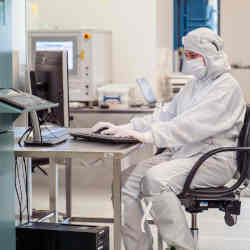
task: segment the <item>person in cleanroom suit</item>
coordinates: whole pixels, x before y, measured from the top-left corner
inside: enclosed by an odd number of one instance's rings
[[[168,105],[160,107],[151,115],[141,118],[135,118],[127,125],[118,126],[108,123],[98,123],[93,127],[93,131],[103,127],[110,127],[102,133],[110,133],[116,136],[128,136],[136,138],[144,143],[151,143],[160,148],[167,148],[164,152],[127,169],[122,172],[122,228],[121,232],[126,250],[152,250],[152,237],[149,226],[144,218],[145,212],[140,202],[143,198],[152,217],[159,230],[161,237],[171,246],[175,246],[177,250],[195,250],[194,241],[188,227],[184,213],[177,195],[181,192],[187,175],[194,164],[201,155],[217,147],[228,146],[236,146],[239,133],[242,127],[245,113],[245,104],[241,90],[238,83],[229,72],[230,67],[223,49],[223,40],[208,28],[199,28],[188,33],[183,39],[185,57],[183,67],[183,73],[194,75],[194,79],[185,86]],[[200,169],[193,181],[192,186],[197,188],[221,186],[227,183],[234,175],[236,171],[235,153],[220,153],[208,159]]]

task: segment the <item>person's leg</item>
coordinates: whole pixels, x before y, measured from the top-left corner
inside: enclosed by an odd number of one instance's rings
[[[130,167],[122,172],[121,180],[122,184],[121,190],[122,194],[121,198],[122,206],[122,226],[121,231],[124,244],[126,250],[152,250],[153,241],[151,232],[148,224],[146,222],[145,229],[146,233],[143,233],[140,226],[143,214],[140,198],[140,183],[147,170],[153,166],[161,163],[170,159],[170,154],[166,152],[141,162],[135,166]]]
[[[164,240],[169,244],[174,246],[178,249],[185,250],[195,250],[194,242],[190,231],[187,224],[185,215],[180,202],[176,195],[181,192],[186,178],[191,168],[198,158],[197,156],[193,158],[181,159],[177,159],[162,163],[148,170],[141,182],[141,192],[147,202],[152,202],[151,214],[153,217],[155,223],[158,227],[162,238]],[[197,175],[192,184],[193,187],[211,187],[224,185],[234,176],[234,170],[230,165],[230,161],[222,160],[216,160],[211,158],[204,163]]]

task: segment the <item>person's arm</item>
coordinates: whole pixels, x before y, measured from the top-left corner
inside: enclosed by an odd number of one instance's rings
[[[238,125],[240,129],[243,123],[245,105],[240,88],[236,85],[225,85],[215,88],[208,93],[206,97],[202,99],[199,103],[171,120],[166,122],[159,122],[151,125],[151,131],[153,139],[153,143],[158,147],[177,147],[203,140],[229,130]]]
[[[171,102],[168,106],[164,106],[157,109],[156,109],[152,115],[145,116],[141,118],[134,118],[130,123],[122,125],[116,126],[112,126],[107,130],[103,131],[102,134],[112,134],[118,137],[130,137],[134,138],[143,143],[148,143],[152,144],[153,143],[153,139],[152,135],[150,131],[151,130],[151,126],[154,122],[163,121],[167,121],[173,119],[173,117],[175,117],[177,101],[177,98]]]
[[[139,132],[145,132],[150,130],[153,123],[160,121],[168,121],[172,119],[176,116],[178,100],[182,98],[183,94],[185,94],[185,89],[189,87],[190,86],[185,86],[173,99],[171,102],[167,103],[163,106],[159,107],[154,110],[153,114],[144,116],[142,117],[136,117],[130,120],[130,122],[122,125],[115,125],[108,122],[99,122],[92,127],[93,132],[103,127],[112,128],[118,127],[121,128],[138,131]]]
[[[175,117],[176,116],[176,112],[178,100],[180,98],[180,94],[179,94],[175,96],[175,97],[171,102],[167,103],[163,106],[157,107],[154,111],[152,115],[148,115],[143,117],[137,117],[133,118],[130,122],[132,124],[132,128],[137,131],[140,132],[145,132],[151,129],[151,125],[160,121],[169,121]]]

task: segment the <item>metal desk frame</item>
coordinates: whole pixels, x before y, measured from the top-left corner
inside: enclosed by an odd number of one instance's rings
[[[122,165],[124,164],[124,160],[128,155],[136,150],[140,147],[140,144],[132,145],[109,145],[98,143],[80,142],[69,140],[67,142],[53,147],[20,147],[16,144],[15,151],[15,155],[18,157],[24,157],[28,158],[37,157],[45,157],[50,158],[49,181],[49,197],[50,211],[54,217],[55,221],[58,221],[58,172],[57,159],[62,158],[66,159],[66,169],[65,167],[66,178],[65,182],[66,188],[66,217],[72,221],[104,223],[114,223],[114,250],[120,250],[121,246],[121,238],[120,234],[121,220],[121,184],[120,177]],[[111,158],[113,163],[113,182],[114,198],[113,196],[114,204],[114,218],[86,218],[72,217],[72,185],[71,181],[72,171],[71,160],[72,158],[95,159]]]

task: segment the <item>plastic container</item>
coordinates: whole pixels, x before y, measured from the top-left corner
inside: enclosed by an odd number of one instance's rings
[[[130,105],[129,104],[129,92],[131,88],[135,88],[136,86],[136,84],[121,83],[114,83],[106,85],[105,85],[97,89],[98,101],[99,105],[108,104],[122,104],[126,106]]]

